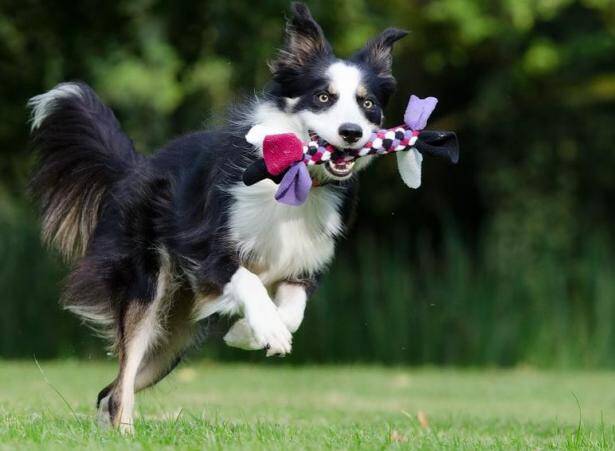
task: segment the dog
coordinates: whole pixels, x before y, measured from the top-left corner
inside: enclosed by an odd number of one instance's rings
[[[389,27],[346,60],[337,58],[306,4],[292,3],[292,15],[286,24],[284,44],[270,64],[272,78],[260,97],[236,107],[220,129],[192,133],[173,140],[149,157],[136,152],[114,115],[89,86],[80,82],[65,82],[29,101],[33,146],[39,158],[30,182],[30,191],[41,207],[42,238],[73,265],[62,296],[62,305],[106,334],[119,360],[119,374],[98,394],[97,405],[100,420],[129,433],[133,430],[134,393],[157,383],[174,369],[188,348],[198,340],[200,323],[213,315],[239,316],[224,338],[228,345],[249,349],[265,349],[268,356],[290,354],[292,335],[302,323],[306,303],[334,255],[335,244],[349,224],[356,198],[358,173],[367,166],[372,158],[309,167],[314,186],[305,205],[287,206],[273,200],[277,185],[268,179],[249,187],[242,183],[242,171],[262,155],[261,142],[267,134],[293,133],[306,141],[313,132],[340,149],[361,148],[383,121],[383,110],[396,85],[391,72],[393,44],[408,33]]]

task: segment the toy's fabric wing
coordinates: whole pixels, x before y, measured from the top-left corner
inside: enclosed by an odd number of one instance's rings
[[[415,144],[415,146],[420,152],[442,158],[453,164],[457,164],[459,160],[459,144],[455,132],[434,130],[426,130],[421,132],[419,138]]]
[[[428,119],[434,110],[438,102],[437,98],[433,97],[429,97],[422,99],[414,95],[411,95],[404,116],[404,123],[412,130],[422,130],[426,127]]]
[[[421,183],[421,175],[423,155],[414,148],[396,153],[398,168],[401,178],[408,187],[415,189],[420,187]]]
[[[297,206],[302,204],[307,200],[310,189],[312,185],[312,180],[306,166],[303,162],[298,162],[289,168],[283,177],[276,192],[275,199],[280,202],[288,205]]]

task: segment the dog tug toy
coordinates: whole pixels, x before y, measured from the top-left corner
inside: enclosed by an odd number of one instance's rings
[[[422,99],[412,95],[405,112],[403,125],[374,132],[364,146],[358,149],[339,149],[315,135],[306,143],[301,142],[294,133],[267,135],[262,142],[263,157],[248,167],[243,174],[243,182],[249,186],[267,178],[280,185],[274,199],[289,205],[300,205],[305,202],[313,183],[308,171],[307,166],[332,162],[352,162],[361,157],[372,155],[384,155],[396,152],[400,175],[405,184],[411,188],[419,188],[421,181],[421,173],[422,153],[444,158],[455,165],[459,160],[459,151],[457,138],[454,132],[446,131],[424,130],[428,119],[437,104],[437,99],[433,97]],[[254,144],[258,144],[247,134],[246,139]]]

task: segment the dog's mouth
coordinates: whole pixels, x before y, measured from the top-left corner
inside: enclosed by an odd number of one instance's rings
[[[344,179],[350,176],[354,165],[354,161],[334,161],[336,162],[330,160],[325,164],[325,168],[329,174],[335,177],[335,178]]]

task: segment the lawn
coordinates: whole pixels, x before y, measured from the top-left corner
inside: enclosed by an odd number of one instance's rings
[[[291,366],[272,364],[247,365],[188,362],[157,387],[138,396],[136,434],[132,437],[123,437],[114,431],[100,430],[93,420],[93,403],[98,390],[113,377],[114,367],[111,363],[83,361],[40,361],[47,382],[33,361],[0,361],[0,448],[89,449],[157,449],[170,448],[199,449],[388,449],[565,448],[615,448],[615,372],[547,372],[527,368],[510,370],[471,370],[424,368],[390,368],[363,366]]]

